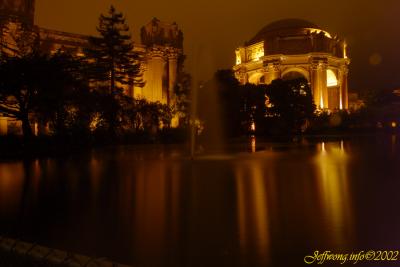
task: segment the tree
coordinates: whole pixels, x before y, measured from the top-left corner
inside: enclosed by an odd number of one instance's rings
[[[101,15],[99,21],[99,25],[97,29],[101,37],[93,37],[89,38],[89,46],[85,51],[89,68],[88,74],[91,82],[96,85],[97,89],[104,89],[101,91],[109,96],[110,102],[109,109],[106,113],[106,119],[109,124],[109,130],[113,133],[117,124],[117,116],[119,105],[118,100],[123,92],[123,86],[142,85],[139,56],[139,54],[133,51],[133,44],[129,33],[129,28],[122,13],[117,12],[115,8],[111,5],[108,16]]]
[[[72,128],[80,128],[80,130],[88,130],[91,114],[94,108],[91,94],[88,87],[88,83],[83,72],[83,67],[80,61],[73,56],[67,53],[58,52],[49,57],[48,66],[46,72],[46,78],[41,81],[41,88],[39,96],[36,102],[35,112],[41,122],[44,123],[51,121],[53,125],[56,134],[60,135],[64,135]],[[42,77],[41,74],[38,78]]]
[[[48,57],[34,53],[20,57],[10,57],[4,60],[0,67],[0,110],[5,116],[15,118],[22,121],[22,126],[24,137],[28,140],[32,135],[32,131],[29,120],[29,115],[35,110],[35,104],[37,101],[41,92],[44,79],[43,75],[47,75],[47,70],[49,70],[49,62]]]
[[[181,122],[182,122],[183,126],[187,126],[189,125],[190,117],[190,94],[192,79],[190,74],[184,72],[180,72],[177,84],[174,89],[175,89],[176,103],[175,105],[176,111]]]
[[[2,22],[0,36],[1,34],[0,49],[0,53],[2,57],[13,56],[20,57],[35,52],[39,47],[39,35],[37,30],[30,25],[20,22],[6,21]]]
[[[88,105],[83,98],[88,92],[85,88],[86,83],[81,75],[79,64],[75,59],[66,54],[61,54],[57,53],[53,55],[33,53],[18,57],[8,57],[0,66],[0,111],[3,115],[22,121],[23,136],[28,140],[33,135],[30,123],[31,118],[43,123],[52,121],[57,134],[65,132],[66,121],[68,113],[74,112],[76,113],[85,109]],[[89,114],[86,110],[80,114]]]
[[[242,129],[245,133],[249,131],[253,122],[256,126],[255,132],[259,133],[263,133],[265,129],[266,101],[265,93],[266,87],[265,85],[257,85],[248,83],[240,87],[241,109],[241,114],[240,114]]]
[[[282,79],[275,80],[266,88],[267,102],[267,116],[277,119],[275,121],[281,124],[283,129],[280,129],[288,133],[297,133],[301,131],[306,121],[312,118],[315,110],[311,90],[306,79],[300,78],[301,79],[287,80],[280,80]]]

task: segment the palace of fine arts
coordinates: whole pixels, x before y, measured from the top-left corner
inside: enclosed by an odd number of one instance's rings
[[[300,266],[360,266],[391,267],[400,266],[400,214],[396,205],[400,200],[397,190],[400,185],[400,76],[396,73],[400,42],[398,32],[400,1],[388,0],[383,3],[339,0],[335,2],[286,0],[272,2],[255,0],[240,3],[233,0],[171,1],[85,0],[0,0],[0,267],[107,267],[277,267]]]

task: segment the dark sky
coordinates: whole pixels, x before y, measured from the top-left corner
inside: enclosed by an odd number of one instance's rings
[[[201,80],[208,79],[219,68],[230,68],[234,63],[234,50],[257,33],[262,27],[276,20],[288,18],[301,18],[313,22],[332,33],[344,37],[348,41],[352,63],[350,69],[350,90],[360,91],[369,88],[400,88],[400,73],[397,66],[400,55],[400,0],[338,0],[334,1],[320,0],[249,0],[245,1],[233,0],[204,0],[200,1],[190,0],[69,0],[36,0],[36,24],[43,27],[70,32],[86,34],[95,34],[99,14],[107,12],[111,3],[126,15],[129,24],[134,37],[137,42],[140,28],[154,17],[164,21],[176,21],[184,32],[185,40],[185,52],[188,57],[185,68]]]

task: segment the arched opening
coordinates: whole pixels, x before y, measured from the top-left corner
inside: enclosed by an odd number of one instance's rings
[[[338,86],[338,81],[336,75],[333,70],[329,69],[327,71],[327,86],[330,87]]]
[[[255,73],[251,75],[250,76],[248,82],[254,84],[258,84],[262,83],[262,79],[264,76],[264,74],[262,73]]]
[[[288,72],[282,76],[282,79],[285,80],[292,80],[302,78],[306,78],[302,73],[295,71],[292,71]]]
[[[336,109],[342,109],[343,105],[341,99],[339,87],[339,83],[337,79],[337,77],[335,73],[332,69],[327,69],[326,73],[327,75],[327,80],[328,100],[328,105],[329,109],[335,110]]]
[[[309,80],[309,74],[305,69],[297,67],[290,67],[282,72],[282,76],[281,76],[283,80],[291,80],[301,78],[305,78],[308,82]]]

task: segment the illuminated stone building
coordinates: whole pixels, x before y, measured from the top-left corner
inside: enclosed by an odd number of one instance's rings
[[[141,87],[137,86],[126,86],[124,89],[126,94],[136,98],[143,98],[151,102],[158,102],[173,106],[175,102],[174,88],[176,84],[178,75],[182,68],[184,58],[183,51],[183,35],[176,23],[164,23],[155,18],[141,29],[141,44],[134,44],[134,50],[141,55],[141,65],[142,75],[144,83]],[[83,49],[88,46],[88,40],[89,36],[46,29],[38,26],[34,25],[35,5],[35,0],[0,0],[0,53],[6,53],[10,54],[17,53],[18,47],[15,40],[21,28],[37,36],[37,42],[41,51],[51,53],[61,50],[77,55],[83,55]],[[19,126],[20,122],[4,118],[0,116],[0,135],[12,132],[20,131]],[[177,117],[172,122],[173,126],[177,126]]]
[[[292,79],[302,77],[308,80],[313,94],[314,102],[318,108],[331,110],[348,109],[348,66],[351,62],[347,56],[347,49],[345,41],[333,35],[314,24],[307,21],[296,19],[286,19],[269,24],[260,31],[242,47],[236,48],[236,64],[233,68],[236,78],[243,84],[247,83],[260,84],[269,84],[276,79]]]

